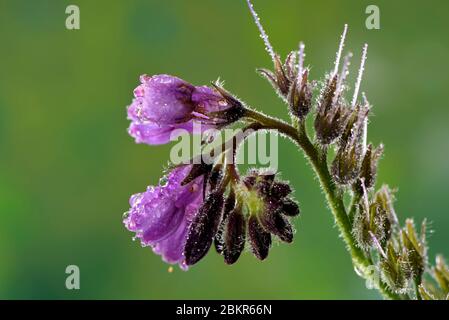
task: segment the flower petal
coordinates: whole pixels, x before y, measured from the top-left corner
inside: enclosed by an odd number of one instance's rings
[[[129,127],[128,131],[131,136],[135,138],[136,143],[143,143],[151,145],[159,145],[169,143],[170,141],[174,141],[178,137],[183,134],[187,134],[193,132],[193,121],[191,121],[186,123],[182,123],[178,125],[170,125],[160,126],[151,122],[147,123],[140,123],[132,122]]]

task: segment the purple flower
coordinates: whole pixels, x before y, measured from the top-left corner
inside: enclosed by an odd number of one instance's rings
[[[140,239],[142,246],[151,246],[156,254],[161,255],[163,260],[170,264],[179,264],[182,269],[188,269],[183,255],[188,231],[190,224],[199,208],[203,202],[203,176],[199,176],[192,181],[184,185],[181,184],[191,171],[192,166],[190,165],[174,168],[165,178],[166,182],[157,186],[149,186],[146,192],[133,195],[130,199],[131,208],[125,215],[124,223],[127,229],[136,233],[136,238]]]
[[[168,143],[174,130],[179,129],[184,129],[191,133],[193,130],[193,123],[196,119],[202,123],[201,130],[203,131],[217,126],[223,123],[223,119],[217,119],[214,113],[226,110],[233,106],[228,99],[224,96],[222,91],[205,86],[200,86],[196,87],[189,83],[176,77],[168,75],[158,75],[152,76],[142,75],[140,78],[141,83],[134,91],[135,98],[128,108],[128,119],[132,120],[128,130],[130,135],[135,138],[137,143],[144,143],[152,145]]]

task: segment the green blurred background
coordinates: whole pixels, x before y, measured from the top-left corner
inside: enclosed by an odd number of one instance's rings
[[[151,147],[135,144],[127,134],[126,107],[130,102],[140,74],[171,73],[196,84],[206,84],[219,77],[226,81],[226,87],[253,106],[273,115],[286,116],[285,108],[265,81],[254,73],[256,67],[272,67],[243,0],[161,1],[152,0],[112,1],[0,1],[0,7],[0,190],[0,298],[126,299],[189,298],[376,299],[378,294],[365,288],[364,282],[356,276],[318,186],[303,158],[287,140],[280,141],[280,171],[296,186],[296,196],[301,202],[303,214],[295,223],[298,231],[293,245],[275,245],[266,262],[259,262],[247,252],[234,267],[224,265],[220,256],[213,252],[189,271],[167,272],[168,266],[148,249],[131,240],[132,234],[122,226],[122,213],[127,210],[129,196],[157,182],[168,157],[170,146]],[[369,140],[386,144],[386,155],[381,163],[379,179],[399,188],[396,208],[400,217],[430,218],[435,232],[430,239],[432,260],[437,251],[449,255],[449,215],[447,211],[449,170],[449,111],[447,94],[449,82],[449,44],[447,40],[449,1],[335,1],[255,0],[255,5],[274,46],[283,56],[301,40],[306,42],[306,63],[312,65],[312,77],[318,79],[331,68],[339,37],[344,23],[351,25],[346,48],[356,53],[351,70],[353,79],[363,43],[369,42],[368,63],[362,88],[375,108],[370,127]],[[70,4],[78,4],[81,11],[81,30],[71,31],[65,29],[65,7]],[[81,272],[81,290],[68,291],[65,287],[65,267],[71,264],[79,265]],[[368,4],[377,4],[381,12],[381,30],[367,30],[365,9]]]

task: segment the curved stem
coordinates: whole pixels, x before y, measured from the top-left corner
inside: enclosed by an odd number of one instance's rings
[[[296,128],[281,120],[273,118],[264,114],[248,108],[245,113],[245,117],[258,121],[268,129],[274,129],[292,139],[305,153],[319,179],[322,188],[341,235],[351,256],[354,266],[362,275],[366,279],[372,278],[372,271],[371,267],[373,264],[371,260],[357,245],[352,235],[352,225],[345,208],[342,197],[338,192],[329,171],[326,158],[310,140],[307,134],[304,121],[298,122]],[[376,284],[379,290],[385,298],[394,299],[402,299],[403,297],[389,290],[383,282],[379,279]]]
[[[359,192],[354,191],[353,194],[351,201],[350,207],[349,208],[348,217],[351,222],[351,224],[354,220],[355,215],[357,210],[357,207],[359,203],[362,196],[361,195]]]

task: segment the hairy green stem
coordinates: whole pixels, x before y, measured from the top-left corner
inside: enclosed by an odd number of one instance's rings
[[[354,219],[357,209],[358,204],[362,196],[359,192],[355,191],[354,190],[353,194],[349,208],[348,217],[351,223],[355,220]]]
[[[344,205],[343,200],[336,187],[330,174],[325,154],[327,152],[321,152],[309,139],[304,121],[299,121],[293,126],[281,120],[266,115],[251,109],[247,109],[245,113],[245,117],[252,119],[262,124],[266,129],[273,129],[290,138],[302,149],[310,162],[319,180],[327,201],[335,219],[339,231],[351,256],[354,266],[365,279],[372,279],[372,260],[367,254],[358,247],[352,235],[352,224]],[[376,284],[383,297],[390,299],[403,299],[404,297],[397,294],[388,289],[384,283],[379,278],[381,277],[374,277],[378,279]]]

